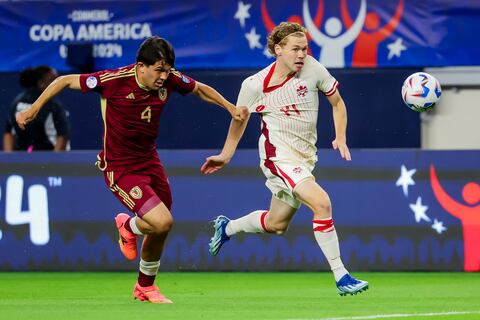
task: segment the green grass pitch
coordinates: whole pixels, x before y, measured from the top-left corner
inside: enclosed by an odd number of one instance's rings
[[[156,305],[133,300],[132,292],[136,273],[74,273],[2,272],[0,276],[0,319],[10,320],[19,319],[39,320],[46,319],[50,320],[127,319],[155,320],[174,319],[226,319],[230,320],[279,319],[303,320],[324,319],[452,319],[480,319],[480,273],[424,273],[416,272],[394,273],[353,273],[356,277],[370,281],[370,289],[360,295],[340,297],[337,293],[330,273],[161,273],[156,280],[164,294],[175,302],[171,305]]]

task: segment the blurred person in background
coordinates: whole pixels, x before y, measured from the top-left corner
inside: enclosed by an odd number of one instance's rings
[[[13,101],[11,108],[5,127],[3,144],[5,152],[10,152],[15,150],[26,151],[64,151],[68,149],[69,131],[68,113],[60,103],[56,100],[49,101],[39,113],[34,121],[29,124],[25,130],[20,130],[15,120],[16,114],[30,107],[32,104],[41,94],[58,76],[57,71],[49,66],[43,65],[33,68],[28,68],[21,72],[20,77],[20,85],[25,88]]]

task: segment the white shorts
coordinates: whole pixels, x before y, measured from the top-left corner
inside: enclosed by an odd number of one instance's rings
[[[266,183],[265,183],[275,197],[284,202],[297,209],[300,207],[301,203],[294,195],[294,190],[297,185],[304,180],[310,178],[314,178],[312,171],[314,168],[314,163],[304,163],[297,161],[290,161],[286,160],[276,161],[267,160],[261,160],[260,166],[267,179]]]

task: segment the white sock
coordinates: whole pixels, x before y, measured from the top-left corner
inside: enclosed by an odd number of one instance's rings
[[[151,276],[156,276],[160,265],[160,261],[147,262],[142,259],[140,259],[139,268],[140,272],[141,272],[146,275]]]
[[[232,220],[227,224],[225,232],[226,232],[227,236],[231,236],[235,234],[240,232],[253,233],[263,233],[268,232],[267,226],[264,224],[265,216],[268,211],[262,210],[256,210],[236,220]]]
[[[334,275],[336,281],[341,280],[339,279],[348,273],[342,262],[340,255],[339,243],[337,234],[331,218],[327,219],[321,219],[313,220],[314,235],[316,240],[327,260]]]
[[[136,216],[131,218],[129,223],[130,225],[130,227],[133,233],[137,235],[143,235],[143,234],[139,229],[136,224],[136,220],[137,218]]]

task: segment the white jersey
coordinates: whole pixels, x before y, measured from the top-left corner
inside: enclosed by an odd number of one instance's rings
[[[259,151],[261,160],[291,160],[305,162],[316,162],[317,121],[319,104],[318,90],[327,96],[334,94],[338,85],[336,79],[330,75],[326,68],[311,56],[306,56],[304,65],[300,72],[288,77],[282,84],[268,87],[276,62],[243,81],[237,102],[237,106],[247,106],[251,113],[257,113],[261,116],[262,130],[259,140]]]

